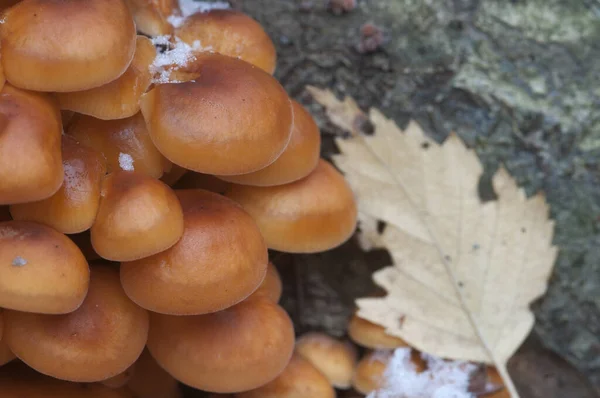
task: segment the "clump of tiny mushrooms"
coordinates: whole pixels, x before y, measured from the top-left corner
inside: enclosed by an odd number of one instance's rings
[[[234,393],[240,396],[277,396],[275,382],[300,377],[315,379],[313,397],[335,396],[326,372],[318,371],[300,349],[294,355],[295,335],[291,319],[278,304],[282,283],[268,256],[268,249],[292,253],[312,253],[331,249],[345,242],[355,230],[357,210],[354,198],[342,175],[320,157],[320,131],[309,113],[289,96],[274,77],[276,50],[262,27],[248,16],[233,10],[204,10],[188,15],[176,0],[0,0],[0,333],[0,391],[10,396],[178,398],[177,381],[213,393]]]

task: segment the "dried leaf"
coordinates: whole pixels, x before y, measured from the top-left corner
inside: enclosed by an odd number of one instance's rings
[[[533,327],[534,317],[529,307],[530,303],[545,293],[557,252],[552,243],[554,224],[549,218],[548,207],[542,193],[528,199],[503,167],[493,176],[493,184],[498,200],[482,204],[478,194],[478,184],[483,168],[474,151],[468,149],[457,135],[451,134],[442,145],[428,138],[414,121],[404,131],[376,110],[371,110],[369,118],[375,129],[374,135],[362,135],[355,127],[355,121],[365,117],[352,100],[339,101],[329,92],[310,87],[309,92],[324,106],[333,123],[351,132],[351,139],[336,139],[341,152],[332,159],[345,174],[357,197],[362,221],[366,220],[368,234],[362,238],[374,246],[386,246],[395,264],[374,274],[374,281],[388,291],[387,297],[358,299],[359,316],[385,327],[388,333],[400,337],[417,349],[439,357],[495,364],[513,397],[518,396],[506,371],[506,364]],[[373,220],[382,220],[388,225],[381,235],[373,236]]]

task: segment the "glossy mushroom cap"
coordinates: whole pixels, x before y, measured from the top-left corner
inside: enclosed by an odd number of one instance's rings
[[[18,204],[12,205],[10,209],[13,219],[18,220],[35,221],[49,226],[65,234],[79,233],[90,228],[94,222],[100,201],[100,189],[102,180],[106,172],[105,160],[100,154],[92,149],[78,143],[73,137],[62,135],[62,150],[64,181],[60,189],[52,196],[41,201]]]
[[[95,224],[91,227],[91,240],[94,250],[103,258],[114,261],[131,261],[150,256],[163,251],[174,245],[182,236],[184,229],[184,220],[181,206],[173,190],[162,182],[139,172],[129,171],[116,171],[105,178],[102,184],[101,200]]]
[[[218,311],[238,303],[255,291],[265,277],[268,260],[267,248],[253,219],[238,205],[225,197],[207,191],[197,190],[175,191],[183,208],[185,228],[183,236],[172,248],[147,258],[121,264],[121,281],[126,292],[132,300],[141,306],[155,312],[176,315],[194,315]]]
[[[123,0],[87,0],[83,2],[79,0],[28,0],[19,3],[5,12],[0,37],[1,41],[0,52],[6,78],[12,85],[26,89],[40,91],[64,92],[85,90],[107,84],[122,75],[128,67],[134,55],[136,34],[133,19]]]
[[[348,336],[357,344],[364,347],[374,349],[392,349],[400,347],[407,347],[409,346],[405,341],[400,338],[387,334],[384,327],[375,324],[361,318],[355,313],[350,320],[348,327]]]
[[[244,208],[257,222],[269,248],[283,252],[300,253],[322,252],[338,246],[350,238],[355,229],[357,218],[357,208],[352,191],[341,174],[328,163],[321,159],[316,169],[307,177],[289,184],[271,187],[259,187],[239,185],[233,185],[225,195],[241,204]]]
[[[125,73],[117,79],[102,86],[82,91],[56,94],[61,108],[92,116],[104,120],[119,119],[131,117],[140,111],[139,101],[141,95],[145,93],[151,83],[151,74],[149,68],[156,56],[156,49],[150,40],[143,36],[137,36],[135,56]]]
[[[180,15],[178,0],[126,0],[134,19],[138,31],[149,36],[171,35],[173,32],[173,26],[168,22],[168,17],[172,15]]]
[[[220,194],[224,194],[230,186],[230,183],[211,175],[194,172],[186,172],[173,187],[176,189],[201,189]]]
[[[132,375],[127,384],[128,389],[132,391],[137,398],[182,398],[182,393],[179,387],[179,383],[172,376],[159,366],[155,359],[150,355],[149,351],[145,349],[135,364],[135,370]]]
[[[32,370],[21,363],[16,362],[2,368],[0,372],[0,393],[3,398],[112,398],[134,398],[132,394],[125,389],[112,389],[97,383],[74,383],[60,380],[43,375]]]
[[[141,98],[141,107],[152,140],[161,153],[174,163],[187,169],[212,175],[230,175],[254,172],[271,164],[281,155],[290,140],[293,122],[291,101],[282,86],[271,76],[258,68],[238,59],[210,53],[199,53],[190,68],[191,73],[197,74],[196,79],[182,83],[157,85]]]
[[[392,351],[373,351],[364,356],[358,363],[355,370],[352,381],[353,388],[362,394],[367,395],[373,391],[384,387],[384,374],[391,358],[393,354]]]
[[[22,311],[49,314],[64,314],[75,310],[80,306],[88,290],[89,280],[89,266],[79,248],[67,237],[51,228],[37,223],[22,221],[8,221],[0,223],[0,307]]]
[[[265,168],[252,173],[233,176],[226,176],[220,177],[224,180],[238,184],[258,186],[270,186],[281,185],[293,182],[305,177],[311,173],[317,166],[319,159],[321,141],[319,129],[312,117],[298,102],[292,100],[292,106],[294,113],[294,125],[291,138],[287,147],[281,156],[273,163]]]
[[[262,69],[272,75],[276,66],[276,51],[273,43],[260,24],[249,16],[235,10],[213,10],[206,12],[200,12],[187,17],[180,28],[175,30],[175,35],[190,45],[199,40],[203,47],[209,47],[216,52],[228,56],[241,59]]]
[[[6,311],[5,339],[13,352],[25,363],[40,373],[64,380],[83,382],[91,382],[104,380],[123,372],[135,362],[140,355],[147,341],[149,321],[147,312],[130,301],[124,293],[120,285],[118,271],[109,267],[97,266],[92,269],[89,293],[80,308],[70,314],[60,315],[46,315]]]
[[[282,293],[282,282],[279,273],[273,263],[269,262],[266,275],[263,281],[258,288],[249,298],[263,297],[268,299],[275,303],[278,303],[281,297]]]
[[[0,93],[0,204],[13,204],[40,200],[50,197],[59,189],[63,181],[63,172],[61,156],[61,119],[57,104],[49,95],[30,92],[18,89],[6,84]]]
[[[335,398],[336,394],[328,379],[316,368],[308,361],[295,353],[285,369],[277,378],[263,386],[256,389],[236,394],[236,398]]]
[[[104,121],[89,116],[77,115],[72,122],[68,130],[68,134],[74,137],[80,142],[101,152],[107,161],[107,169],[108,173],[120,170],[124,170],[141,172],[155,178],[160,178],[164,171],[171,167],[170,162],[162,156],[151,141],[146,125],[140,112],[132,117],[118,120]]]
[[[304,335],[299,338],[296,343],[296,352],[311,363],[324,374],[333,386],[340,389],[347,389],[351,387],[352,377],[357,360],[357,354],[355,349],[351,344],[341,341],[322,333],[312,332]]]
[[[256,388],[269,382],[278,376],[284,369],[292,356],[294,343],[294,332],[291,320],[283,309],[270,301],[265,299],[248,300],[222,311],[210,314],[188,317],[180,317],[157,314],[152,314],[148,347],[152,355],[163,368],[181,382],[196,388],[211,392],[228,393],[244,391]]]

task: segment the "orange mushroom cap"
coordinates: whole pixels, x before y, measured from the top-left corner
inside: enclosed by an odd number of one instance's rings
[[[312,332],[303,335],[296,341],[296,352],[311,363],[324,374],[334,387],[341,389],[347,389],[351,387],[351,383],[352,377],[357,360],[357,353],[355,349],[351,344],[338,340],[323,333]]]
[[[149,36],[171,35],[173,32],[173,26],[168,22],[168,17],[172,15],[180,15],[178,0],[125,0],[131,11],[138,31]]]
[[[93,148],[102,153],[107,161],[107,172],[111,173],[118,170],[134,170],[156,178],[162,177],[163,171],[171,167],[170,162],[161,155],[151,141],[143,116],[139,113],[131,117],[118,120],[109,120],[105,121],[88,116],[78,115],[72,121],[67,133],[83,144]]]
[[[61,157],[61,119],[57,104],[49,95],[24,91],[6,84],[0,93],[0,204],[13,204],[41,200],[51,196],[59,189],[63,181],[63,171]]]
[[[5,12],[0,37],[1,43],[0,52],[6,78],[12,85],[29,90],[63,92],[85,90],[106,84],[116,79],[124,73],[133,58],[135,47],[135,26],[131,15],[123,0],[87,0],[83,2],[76,0],[28,0],[20,2]]]
[[[13,219],[18,220],[34,221],[48,225],[61,232],[68,234],[81,232],[90,228],[94,222],[100,201],[100,188],[102,179],[106,172],[105,160],[99,153],[78,143],[73,137],[62,135],[62,152],[64,176],[64,181],[60,189],[52,196],[41,201],[18,204],[12,205],[10,209]]]
[[[175,191],[183,209],[185,228],[182,238],[171,248],[153,256],[138,260],[121,264],[121,281],[126,292],[130,298],[141,306],[155,312],[177,315],[194,315],[218,311],[231,306],[243,300],[256,290],[265,276],[268,260],[267,248],[254,221],[240,206],[225,197],[207,191],[197,190]]]
[[[137,398],[181,398],[182,393],[179,387],[179,383],[156,362],[147,349],[145,349],[135,364],[135,369],[126,386],[134,393]]]
[[[230,10],[212,10],[207,12],[198,12],[186,18],[181,26],[175,31],[175,35],[191,46],[197,41],[216,52],[224,55],[241,59],[262,69],[272,75],[276,66],[276,49],[270,38],[259,23],[249,16],[238,11]]]
[[[318,252],[331,249],[345,242],[353,234],[357,220],[357,209],[353,194],[342,175],[328,163],[321,160],[315,170],[305,178],[289,184],[270,187],[258,187],[233,184],[225,195],[241,204],[248,213],[256,220],[269,248],[284,252],[299,253]]]
[[[80,308],[70,314],[60,315],[46,315],[9,311],[5,312],[6,321],[4,337],[12,351],[25,363],[40,373],[64,380],[83,382],[91,382],[104,380],[123,372],[135,362],[140,355],[147,341],[149,321],[148,313],[131,302],[124,293],[120,285],[118,271],[109,267],[96,266],[92,268],[89,292]]]
[[[281,155],[290,140],[293,124],[293,118],[291,102],[282,86],[269,74],[241,60],[217,54],[199,53],[187,71],[196,75],[196,79],[180,83],[159,84],[142,96],[141,107],[152,140],[161,153],[175,164],[197,172],[218,175],[230,175],[254,172],[271,164]]]
[[[152,355],[163,368],[181,382],[196,388],[211,392],[228,393],[244,391],[256,388],[269,382],[278,376],[288,363],[293,353],[294,333],[292,322],[283,309],[265,298],[245,301],[222,311],[210,314],[186,317],[181,317],[158,314],[151,314],[151,327],[148,342],[148,347]]]
[[[279,273],[273,263],[269,262],[267,269],[266,275],[263,281],[258,288],[249,298],[262,297],[266,298],[274,302],[274,303],[278,303],[281,297],[282,293],[282,282]]]
[[[101,200],[95,224],[91,227],[91,240],[94,250],[103,258],[114,261],[131,261],[150,256],[163,251],[174,245],[182,236],[184,229],[184,220],[181,206],[174,192],[167,185],[156,179],[134,171],[116,171],[105,178],[102,184]]]
[[[348,327],[348,336],[357,344],[364,347],[374,349],[392,349],[400,347],[407,347],[409,346],[405,341],[400,338],[387,334],[384,327],[370,322],[360,317],[355,313],[351,318]]]
[[[135,56],[125,73],[115,80],[105,85],[87,90],[67,93],[56,93],[61,108],[92,116],[103,120],[120,119],[130,117],[138,113],[140,109],[139,100],[151,84],[151,74],[149,68],[156,56],[156,49],[150,40],[143,36],[137,36]]]
[[[297,101],[292,101],[292,106],[294,113],[294,125],[290,141],[287,147],[280,157],[273,163],[265,168],[252,173],[232,176],[222,176],[221,179],[238,184],[260,186],[268,186],[281,185],[293,182],[305,177],[313,171],[317,166],[319,159],[321,140],[319,128],[310,114]]]
[[[362,394],[367,395],[373,391],[384,387],[384,375],[388,365],[392,357],[392,351],[373,351],[364,356],[358,363],[355,370],[352,381],[352,387]]]
[[[336,394],[328,379],[316,368],[308,361],[297,354],[294,354],[284,371],[274,380],[256,389],[236,394],[236,398],[335,398]]]
[[[76,245],[64,235],[49,227],[37,223],[22,221],[9,221],[0,223],[0,307],[22,311],[50,314],[64,314],[75,310],[81,305],[87,293],[89,284],[89,267],[83,255]]]
[[[21,363],[15,362],[2,368],[0,372],[0,393],[3,398],[101,398],[134,398],[132,394],[124,388],[118,389],[112,389],[97,383],[74,383],[60,380],[43,375],[32,370]]]

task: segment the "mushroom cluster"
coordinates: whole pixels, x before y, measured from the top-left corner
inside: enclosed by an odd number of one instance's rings
[[[356,227],[357,209],[352,192],[340,173],[320,157],[320,131],[308,111],[291,99],[273,75],[276,63],[275,47],[258,22],[234,10],[198,9],[196,2],[171,0],[25,0],[0,2],[0,367],[0,390],[11,396],[36,396],[45,389],[50,396],[178,398],[177,381],[207,392],[262,397],[279,395],[245,393],[302,375],[318,379],[315,396],[333,396],[333,389],[310,363],[294,352],[295,338],[292,321],[278,304],[282,285],[275,267],[269,261],[269,249],[291,253],[312,253],[331,249],[347,241]]]

